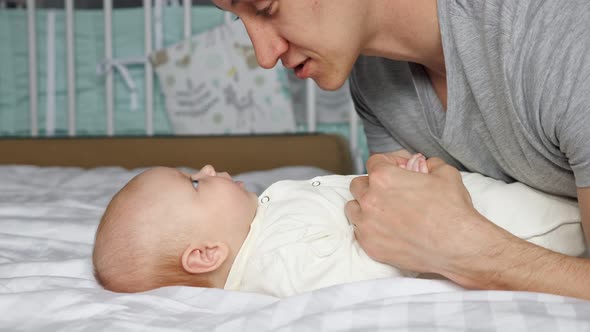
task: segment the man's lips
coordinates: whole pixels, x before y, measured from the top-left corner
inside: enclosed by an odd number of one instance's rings
[[[291,69],[296,69],[299,67],[303,67],[305,63],[310,59],[308,58],[302,61],[294,62],[287,61],[283,61],[283,64],[286,68]]]
[[[309,65],[311,58],[305,58],[304,60],[292,61],[286,59],[282,59],[283,66],[294,71],[295,75],[300,79],[304,79],[309,78],[311,74],[310,72]]]
[[[303,69],[303,68],[305,65],[306,62],[307,64],[307,60],[305,61],[294,68],[297,71]]]
[[[310,61],[309,60],[311,59],[308,59],[306,60],[294,68],[295,75],[300,79],[305,79],[310,77],[309,67],[308,65]]]

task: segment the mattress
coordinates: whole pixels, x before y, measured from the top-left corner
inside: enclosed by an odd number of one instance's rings
[[[418,330],[422,331],[489,330],[579,331],[590,330],[590,302],[566,297],[526,292],[465,290],[447,281],[405,278],[383,279],[339,285],[283,299],[258,294],[188,287],[169,287],[136,294],[119,294],[104,290],[94,281],[90,256],[95,230],[105,206],[116,191],[141,169],[127,170],[116,167],[85,169],[67,167],[0,166],[0,330],[55,331],[139,331],[267,331]],[[238,176],[252,191],[260,192],[271,183],[280,179],[303,179],[326,174],[322,169],[308,167],[287,167],[269,171],[245,173]]]

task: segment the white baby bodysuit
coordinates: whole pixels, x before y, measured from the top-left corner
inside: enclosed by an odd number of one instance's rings
[[[258,208],[249,233],[236,257],[224,288],[228,289],[262,293],[279,297],[284,297],[342,283],[389,277],[415,276],[416,274],[374,261],[361,249],[354,236],[353,228],[345,216],[344,209],[346,202],[353,199],[349,189],[350,182],[355,176],[330,175],[303,181],[278,181],[260,195]],[[516,235],[539,245],[571,255],[581,255],[585,247],[577,205],[573,201],[549,195],[520,184],[509,184],[477,174],[462,173],[464,183],[471,195],[475,208],[487,218]]]
[[[401,271],[393,267],[376,262],[367,256],[355,239],[352,226],[348,222],[344,212],[345,203],[353,198],[349,190],[350,181],[356,176],[323,176],[304,181],[280,181],[272,185],[260,195],[258,209],[250,231],[235,260],[224,289],[258,292],[280,297],[284,297],[336,284],[371,279],[404,276]]]

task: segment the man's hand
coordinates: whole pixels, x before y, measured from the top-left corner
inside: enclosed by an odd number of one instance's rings
[[[459,171],[437,158],[428,159],[427,165],[428,175],[421,172],[409,172],[402,167],[404,161],[388,155],[374,155],[367,162],[368,177],[356,178],[351,184],[351,191],[355,199],[347,204],[345,211],[351,223],[355,225],[355,235],[360,244],[369,256],[379,261],[417,272],[435,272],[456,279],[465,278],[455,271],[471,261],[485,259],[486,255],[495,254],[505,242],[504,232],[483,217],[473,208],[469,194],[464,186]],[[454,280],[463,282],[463,286],[471,286],[468,280]],[[409,162],[405,164],[413,168]]]

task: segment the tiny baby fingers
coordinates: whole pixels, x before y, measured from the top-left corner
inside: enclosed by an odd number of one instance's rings
[[[417,156],[418,155],[413,155],[408,161],[407,166],[407,170],[411,171],[415,171],[415,164]]]
[[[421,159],[420,161],[419,159],[419,170],[421,173],[428,174],[429,172],[429,171],[426,160],[425,159]]]

